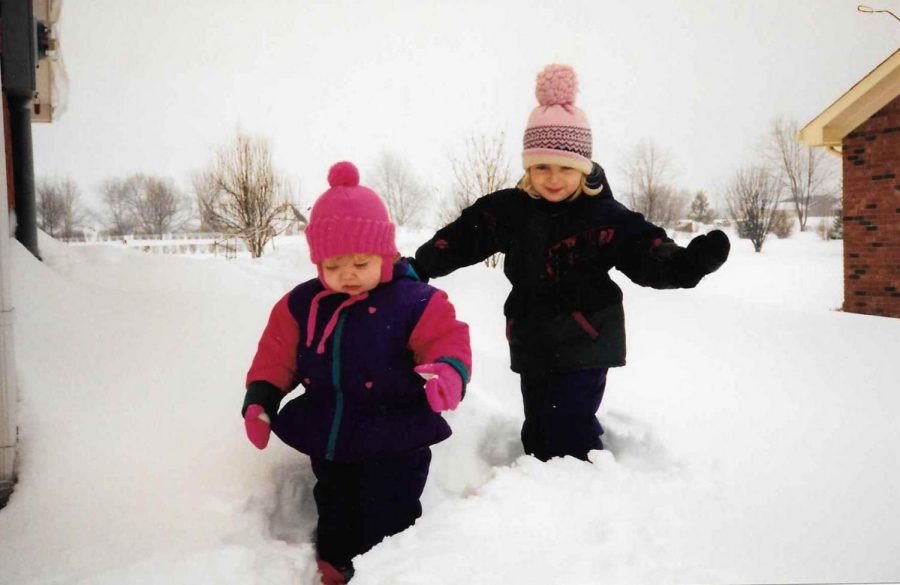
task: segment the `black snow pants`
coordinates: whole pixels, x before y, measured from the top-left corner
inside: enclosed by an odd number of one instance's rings
[[[555,457],[569,455],[586,461],[588,451],[603,448],[600,436],[604,433],[596,415],[604,394],[607,371],[605,367],[568,372],[534,372],[521,374],[521,389],[523,398],[525,420],[520,434],[525,452],[543,461]]]
[[[422,512],[420,501],[426,482],[431,460],[431,448],[421,448],[403,457],[347,463],[312,458],[312,468],[317,480],[313,491],[318,513],[317,538],[317,556],[337,567],[349,567],[353,557],[367,551],[386,537],[401,532],[413,524]]]

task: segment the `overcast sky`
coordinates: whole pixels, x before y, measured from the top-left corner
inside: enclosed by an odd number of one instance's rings
[[[860,14],[855,0],[757,0],[750,2],[715,0],[428,1],[178,0],[65,0],[58,28],[69,88],[65,108],[52,125],[34,125],[35,174],[75,178],[90,205],[103,178],[139,172],[171,176],[182,187],[240,127],[270,137],[277,166],[298,183],[301,197],[309,202],[325,188],[328,165],[342,158],[355,161],[365,174],[383,149],[404,157],[414,171],[436,189],[445,189],[451,176],[447,156],[459,152],[466,134],[505,132],[512,165],[518,176],[523,128],[534,101],[534,78],[543,65],[555,62],[573,64],[581,79],[577,104],[588,113],[594,132],[594,158],[608,169],[614,192],[625,194],[624,159],[638,141],[647,137],[671,154],[680,187],[715,191],[738,167],[753,163],[755,147],[772,118],[780,114],[807,123],[900,46],[900,23],[888,14]],[[900,14],[900,0],[870,0],[870,5]]]

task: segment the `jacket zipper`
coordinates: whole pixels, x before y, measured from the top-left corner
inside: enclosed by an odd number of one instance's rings
[[[328,439],[325,456],[326,460],[333,461],[334,457],[337,438],[342,418],[344,406],[344,398],[341,385],[340,368],[340,346],[342,331],[346,313],[344,313],[339,317],[332,340],[333,344],[332,351],[332,382],[335,389],[335,411]]]

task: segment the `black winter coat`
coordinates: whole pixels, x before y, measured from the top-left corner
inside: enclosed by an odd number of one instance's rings
[[[694,287],[703,275],[685,249],[675,244],[662,229],[617,202],[604,178],[604,188],[598,196],[582,195],[573,200],[556,203],[534,198],[520,189],[505,189],[483,196],[415,252],[416,266],[428,277],[438,277],[483,260],[497,252],[505,253],[504,271],[513,288],[504,305],[513,370],[520,373],[536,370],[568,371],[625,365],[625,331],[621,289],[611,280],[608,271],[615,266],[637,284],[659,289]]]

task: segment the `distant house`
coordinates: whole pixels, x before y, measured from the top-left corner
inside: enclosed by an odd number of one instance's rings
[[[809,146],[821,146],[842,157],[843,181],[844,277],[844,311],[900,318],[900,50],[897,50],[801,130],[797,137],[800,142]]]

